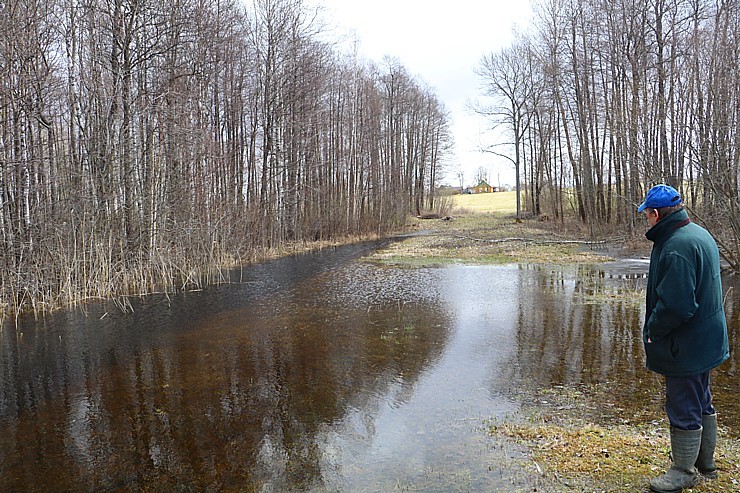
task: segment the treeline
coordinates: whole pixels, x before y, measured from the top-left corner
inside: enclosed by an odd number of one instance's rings
[[[635,211],[651,184],[667,182],[680,190],[695,219],[707,225],[718,240],[724,257],[736,271],[740,269],[740,160],[738,152],[738,125],[740,117],[740,87],[737,64],[740,59],[740,4],[734,0],[540,0],[535,7],[535,20],[529,31],[508,48],[482,57],[478,70],[488,99],[477,108],[513,136],[511,143],[491,150],[510,158],[524,181],[525,205],[531,212],[561,219],[571,210],[592,230],[622,228],[643,231]]]
[[[411,77],[399,62],[386,59],[381,66],[339,50],[317,12],[298,0],[254,0],[249,6],[234,0],[11,0],[0,3],[0,220],[2,247],[0,254],[0,309],[55,306],[88,297],[109,297],[183,283],[198,283],[216,267],[241,263],[261,251],[290,243],[386,232],[403,222],[408,213],[434,207],[434,191],[449,138],[447,111],[427,86]]]

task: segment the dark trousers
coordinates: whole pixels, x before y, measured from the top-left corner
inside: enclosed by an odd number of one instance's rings
[[[665,377],[666,388],[666,399],[665,408],[671,426],[684,430],[695,430],[701,428],[702,416],[716,413],[712,405],[712,398],[710,390],[710,384],[709,372],[685,377]]]

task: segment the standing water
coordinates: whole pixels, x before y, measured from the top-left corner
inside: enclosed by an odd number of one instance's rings
[[[244,269],[241,282],[168,297],[156,295],[133,299],[126,313],[106,303],[57,313],[38,320],[22,320],[18,328],[5,326],[0,333],[0,491],[386,491],[412,489],[427,491],[516,491],[537,483],[519,464],[523,452],[487,433],[486,420],[512,417],[520,407],[521,397],[550,386],[603,386],[612,401],[607,406],[661,412],[658,391],[644,367],[640,331],[644,309],[631,293],[643,285],[647,265],[606,264],[602,266],[458,266],[408,269],[378,266],[356,260],[378,245],[364,244],[269,262]],[[727,423],[738,422],[736,364],[735,356],[715,374],[715,400]],[[727,298],[733,356],[737,347],[738,295],[736,290]]]

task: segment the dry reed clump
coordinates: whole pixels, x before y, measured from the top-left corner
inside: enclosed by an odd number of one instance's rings
[[[349,235],[335,240],[317,241],[300,241],[284,244],[276,248],[247,247],[231,251],[215,243],[207,250],[194,243],[188,248],[159,249],[150,253],[141,252],[131,257],[124,255],[114,242],[98,242],[87,250],[73,241],[62,249],[50,253],[50,261],[43,265],[37,264],[27,273],[5,273],[0,280],[0,325],[12,314],[17,318],[25,312],[44,313],[72,306],[80,306],[92,301],[111,300],[126,312],[131,304],[127,298],[160,292],[170,292],[200,289],[209,284],[221,284],[231,282],[232,270],[247,264],[354,242],[374,240],[380,237],[376,232],[363,235]]]

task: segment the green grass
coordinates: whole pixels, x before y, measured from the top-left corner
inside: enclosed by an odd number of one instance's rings
[[[479,213],[487,213],[510,214],[516,213],[516,192],[511,191],[509,192],[501,192],[477,194],[462,194],[452,196],[454,208]]]

